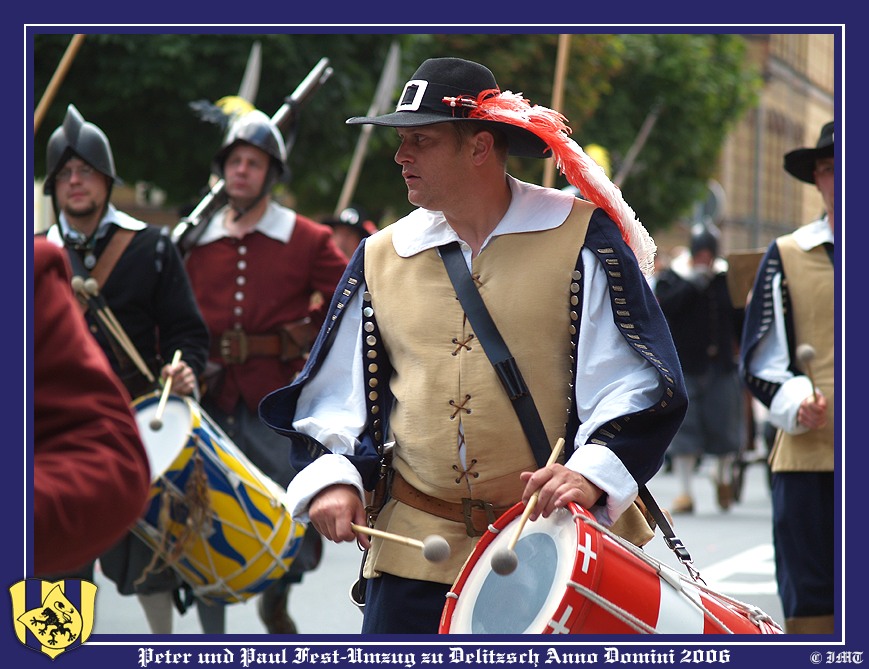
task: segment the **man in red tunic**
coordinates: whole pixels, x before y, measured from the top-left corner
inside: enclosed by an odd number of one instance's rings
[[[256,466],[285,489],[295,472],[290,466],[288,442],[261,423],[257,412],[260,399],[273,390],[289,383],[302,368],[310,347],[324,319],[327,306],[348,262],[333,241],[331,229],[275,202],[270,196],[272,187],[287,174],[285,144],[275,124],[262,111],[253,110],[235,120],[214,160],[214,171],[224,179],[228,203],[203,224],[207,227],[187,256],[187,270],[201,310],[210,330],[212,349],[204,377],[203,407]],[[320,552],[320,538],[311,528],[291,571],[265,591],[259,601],[259,613],[269,633],[295,633],[296,627],[286,610],[290,583],[299,582],[303,571],[316,567]]]

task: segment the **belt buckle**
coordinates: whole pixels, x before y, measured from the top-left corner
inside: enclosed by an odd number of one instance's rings
[[[496,519],[494,512],[494,506],[490,503],[480,499],[462,498],[462,511],[468,537],[481,536],[486,531],[480,531],[473,525],[472,510],[476,508],[486,511],[487,524],[492,524]]]
[[[228,330],[221,335],[220,344],[220,349],[221,355],[226,364],[243,364],[246,360],[248,356],[248,343],[246,333],[242,330]]]

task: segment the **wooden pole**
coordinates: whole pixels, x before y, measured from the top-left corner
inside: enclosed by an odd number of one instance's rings
[[[559,34],[558,47],[551,108],[556,111],[559,111],[563,104],[563,96],[564,82],[566,73],[571,34]],[[550,158],[546,160],[544,168],[543,185],[546,187],[553,187],[555,182],[555,173],[556,169],[554,159]]]
[[[397,81],[400,55],[400,48],[397,42],[393,42],[390,47],[384,67],[371,105],[366,116],[375,116],[385,112],[386,108],[390,101]],[[336,216],[349,205],[355,191],[367,150],[368,143],[373,129],[373,125],[365,124],[362,128],[351,162],[350,168],[344,182],[335,211]]]
[[[84,39],[85,34],[75,34],[72,38],[37,107],[34,117],[34,135],[36,134],[53,99]]]
[[[618,172],[613,179],[613,184],[620,188],[624,183],[631,171],[637,156],[644,146],[660,114],[662,107],[661,102],[656,102],[647,115],[634,141],[629,149],[621,166]]]

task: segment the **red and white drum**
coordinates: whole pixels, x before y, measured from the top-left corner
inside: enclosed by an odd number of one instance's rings
[[[770,634],[783,633],[780,627],[762,611],[712,591],[663,564],[601,526],[588,511],[575,504],[525,525],[514,550],[519,563],[512,573],[500,576],[491,567],[492,556],[507,549],[515,534],[524,507],[520,502],[499,518],[481,538],[450,590],[440,623],[440,634]]]

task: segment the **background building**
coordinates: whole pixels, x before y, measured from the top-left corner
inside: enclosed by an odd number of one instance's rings
[[[710,215],[722,231],[722,252],[726,254],[745,250],[764,249],[776,237],[817,218],[824,211],[820,194],[814,186],[800,182],[783,170],[783,155],[794,148],[815,146],[822,125],[835,118],[836,96],[835,36],[831,34],[746,34],[752,60],[763,74],[764,84],[758,105],[739,122],[722,149],[717,180],[710,184],[708,200],[697,205],[693,219],[681,222],[665,233],[654,236],[662,252],[687,242],[690,224],[699,218]]]

